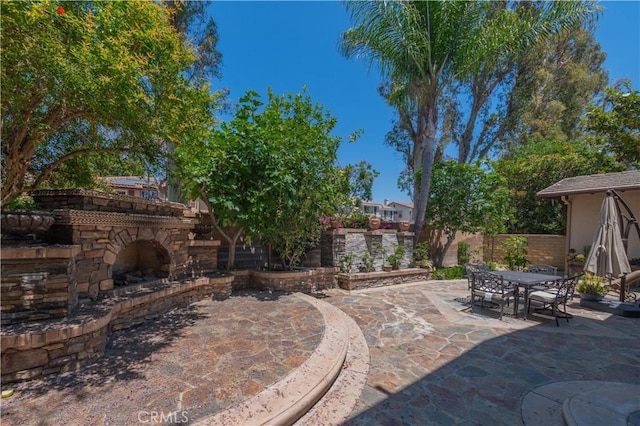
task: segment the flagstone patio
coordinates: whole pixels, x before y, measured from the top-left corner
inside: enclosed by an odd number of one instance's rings
[[[349,351],[341,375],[334,384],[340,391],[330,392],[297,424],[406,425],[440,424],[563,425],[562,403],[571,400],[574,406],[580,406],[580,390],[613,389],[640,384],[640,320],[584,309],[575,298],[568,308],[575,317],[557,327],[552,317],[534,314],[527,320],[505,316],[501,322],[490,308],[471,311],[466,301],[467,281],[431,281],[358,291],[330,290],[311,298],[305,295],[261,292],[237,293],[225,301],[204,300],[169,312],[161,320],[111,335],[104,357],[94,366],[57,377],[2,387],[16,391],[12,397],[2,400],[2,425],[57,424],[150,424],[171,421],[177,423],[220,424],[225,415],[242,405],[251,416],[252,402],[269,390],[275,396],[285,383],[300,383],[302,388],[309,363],[323,348],[332,323],[326,319],[334,309],[339,324],[349,327]],[[627,415],[605,410],[613,421]],[[255,407],[256,413],[274,408]],[[639,417],[631,412],[630,421]]]

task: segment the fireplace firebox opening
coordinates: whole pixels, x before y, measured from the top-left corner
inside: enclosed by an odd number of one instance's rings
[[[142,282],[154,281],[169,276],[170,258],[168,251],[162,245],[156,241],[148,240],[138,240],[133,242],[119,252],[113,265],[112,274],[115,287],[121,287]]]

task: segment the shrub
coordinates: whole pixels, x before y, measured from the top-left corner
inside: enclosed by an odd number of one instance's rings
[[[470,256],[468,251],[470,247],[470,244],[466,242],[462,241],[461,240],[458,244],[458,253],[457,251],[458,259],[458,263],[462,265],[466,263],[469,263],[470,259]]]
[[[413,252],[413,258],[415,266],[426,266],[431,263],[429,262],[428,249],[428,243],[425,241],[417,244]]]
[[[464,270],[462,265],[456,265],[451,267],[446,267],[438,269],[435,276],[439,279],[453,280],[454,279],[464,279]]]
[[[362,263],[362,271],[365,272],[370,272],[374,271],[374,257],[368,250],[362,255],[361,259]]]
[[[504,259],[510,270],[525,268],[528,261],[526,260],[528,241],[526,237],[518,236],[511,236],[502,243],[505,253]]]
[[[399,269],[405,254],[405,247],[402,245],[396,245],[394,252],[390,255],[388,257],[389,264],[392,266],[392,269]]]
[[[609,290],[609,286],[605,284],[606,280],[601,277],[593,275],[585,275],[580,281],[576,287],[576,291],[581,294],[593,294],[603,296],[607,294]]]
[[[355,254],[351,252],[347,253],[346,253],[340,257],[339,261],[340,271],[344,273],[351,273],[352,271],[353,263],[355,259]]]

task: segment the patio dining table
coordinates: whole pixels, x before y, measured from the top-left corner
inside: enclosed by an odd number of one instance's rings
[[[493,274],[500,276],[506,281],[524,289],[524,319],[527,320],[527,311],[529,292],[532,287],[536,285],[540,285],[545,283],[558,281],[563,279],[562,276],[543,274],[520,271],[492,271]]]

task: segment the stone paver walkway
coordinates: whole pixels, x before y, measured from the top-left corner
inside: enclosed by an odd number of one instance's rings
[[[421,425],[462,424],[521,425],[526,417],[547,425],[563,424],[555,412],[523,416],[523,401],[536,392],[537,399],[546,385],[587,381],[640,384],[640,319],[624,318],[581,308],[576,301],[569,307],[575,318],[556,327],[554,319],[533,314],[528,321],[507,316],[500,322],[490,310],[471,312],[463,302],[467,294],[467,281],[433,281],[353,292],[330,290],[321,301],[334,305],[355,320],[367,341],[370,359],[366,385],[346,423],[352,425]],[[308,358],[323,337],[322,317],[312,305],[296,295],[240,294],[222,302],[204,301],[169,313],[156,322],[114,334],[106,355],[96,366],[55,379],[9,386],[17,391],[13,397],[2,400],[2,425],[49,424],[150,424],[150,413],[184,411],[192,422],[225,409],[257,393],[294,370]]]

